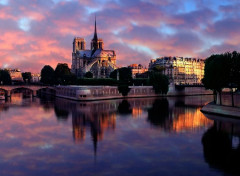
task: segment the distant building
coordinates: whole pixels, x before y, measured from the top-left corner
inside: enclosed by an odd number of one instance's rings
[[[132,64],[127,67],[130,68],[131,68],[132,74],[132,78],[136,78],[142,74],[147,72],[148,70],[149,69],[145,68],[140,64]]]
[[[23,79],[22,74],[20,69],[6,69],[9,73],[12,81],[13,83],[16,82],[23,82]]]
[[[151,60],[149,64],[149,70],[153,70],[152,69],[157,66],[160,66],[164,68],[163,73],[164,74],[168,76],[171,83],[173,83],[177,85],[181,84],[194,85],[202,84],[201,81],[204,76],[204,67],[205,65],[204,60],[200,59],[193,58],[173,57],[160,57],[162,58],[158,58],[155,60]]]
[[[96,22],[96,18],[95,21],[95,29],[94,36],[91,42],[91,49],[89,50],[85,49],[86,45],[84,38],[75,37],[73,41],[73,46],[72,61],[71,72],[77,75],[77,77],[82,77],[84,76],[86,72],[92,72],[94,78],[105,78],[109,77],[111,72],[117,68],[116,65],[116,54],[114,50],[104,50],[104,45],[103,40],[98,38],[97,33]]]
[[[40,73],[33,73],[31,74],[32,78],[31,82],[35,83],[40,82],[40,77],[41,79]]]

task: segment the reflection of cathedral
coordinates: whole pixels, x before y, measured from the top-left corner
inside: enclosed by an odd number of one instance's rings
[[[104,133],[106,131],[111,131],[115,129],[116,123],[116,107],[110,102],[102,103],[82,103],[68,100],[60,101],[57,98],[55,102],[55,107],[54,107],[56,115],[60,121],[65,120],[70,116],[67,115],[71,114],[72,116],[72,126],[73,138],[76,143],[80,142],[85,140],[88,130],[90,130],[91,136],[94,146],[94,151],[96,152],[97,147],[97,143],[103,139]]]
[[[58,120],[65,121],[70,117],[72,117],[72,130],[73,138],[76,143],[87,140],[90,136],[94,146],[94,151],[96,155],[98,142],[104,139],[105,134],[111,134],[115,129],[118,117],[123,117],[142,118],[147,116],[147,120],[152,126],[157,127],[164,131],[182,132],[185,131],[194,131],[212,125],[213,122],[205,117],[199,110],[203,102],[195,100],[195,97],[189,97],[185,99],[181,98],[152,98],[120,100],[122,99],[106,101],[86,102],[79,102],[68,100],[64,100],[56,98],[54,109]]]
[[[71,71],[79,77],[83,77],[84,76],[86,72],[92,72],[94,78],[104,78],[109,77],[110,73],[115,69],[116,69],[116,55],[114,50],[104,50],[104,44],[102,39],[98,38],[97,34],[96,21],[95,19],[95,29],[94,36],[91,42],[91,47],[90,51],[85,49],[86,44],[84,38],[75,37],[73,43],[72,64],[72,66]]]

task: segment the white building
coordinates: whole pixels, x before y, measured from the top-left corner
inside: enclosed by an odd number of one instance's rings
[[[164,74],[168,76],[171,83],[173,83],[177,85],[181,84],[194,85],[202,84],[201,81],[204,76],[204,70],[205,64],[203,59],[190,58],[176,57],[160,57],[162,58],[158,58],[155,60],[151,60],[149,64],[149,70],[152,70],[154,67],[159,66],[163,67],[163,74]]]

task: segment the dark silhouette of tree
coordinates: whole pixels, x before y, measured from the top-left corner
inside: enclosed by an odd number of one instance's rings
[[[204,73],[204,77],[202,81],[206,89],[210,89],[219,94],[220,96],[220,104],[222,104],[222,99],[221,97],[222,89],[227,87],[231,88],[235,87],[239,87],[240,83],[240,54],[235,51],[231,53],[229,52],[222,54],[220,54],[212,55],[206,59],[205,64]],[[234,107],[233,95],[232,93],[232,104]]]
[[[12,83],[11,77],[9,72],[6,70],[0,70],[0,84],[5,85],[11,85]]]
[[[130,86],[123,84],[124,85],[120,85],[122,84],[118,85],[118,90],[123,96],[127,96],[131,89],[131,88],[128,87]]]
[[[152,69],[152,71],[157,72],[158,72],[162,73],[165,69],[165,67],[159,65],[155,65]]]
[[[30,83],[32,79],[32,77],[31,72],[26,72],[22,73],[22,76],[25,83]]]
[[[70,70],[70,69],[66,63],[58,63],[58,64],[54,72],[55,74],[56,79],[56,83],[59,84],[65,85],[74,84],[76,81],[76,76],[71,73]]]
[[[155,91],[156,94],[167,94],[167,93],[169,89],[169,80],[167,76],[162,74],[159,72],[151,72],[150,75],[149,81],[152,86],[153,84],[153,87]]]
[[[85,78],[93,78],[93,73],[89,71],[85,73],[87,74],[84,75]]]
[[[216,168],[226,173],[222,175],[234,174],[232,175],[239,175],[240,173],[240,169],[239,165],[240,161],[240,146],[236,147],[238,148],[233,148],[232,146],[231,135],[225,131],[222,130],[217,128],[216,123],[215,121],[213,126],[205,132],[202,138],[203,151],[205,160],[209,165],[212,168]]]
[[[124,67],[117,69],[112,72],[111,71],[110,78],[117,79],[117,75],[119,74],[119,81],[121,82],[125,82],[123,83],[127,84],[125,83],[130,84],[132,83],[132,73],[131,68]]]
[[[161,98],[163,99],[156,99],[153,104],[151,108],[148,111],[148,116],[147,121],[148,121],[155,126],[159,127],[163,127],[165,130],[169,130],[171,128],[172,124],[172,120],[170,119],[169,118],[169,104],[167,99],[165,98]]]
[[[131,114],[132,112],[131,106],[127,100],[121,100],[123,101],[119,104],[118,109],[118,113],[124,115]]]
[[[54,70],[51,66],[47,65],[46,65],[42,68],[41,73],[41,79],[40,81],[45,84],[53,85],[55,82],[55,77]]]
[[[54,106],[54,111],[56,116],[59,121],[66,121],[68,118],[69,112],[67,110],[57,107],[57,105]]]

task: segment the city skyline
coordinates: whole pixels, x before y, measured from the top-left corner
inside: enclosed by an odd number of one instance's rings
[[[44,65],[50,65],[54,67],[60,62],[64,62],[71,66],[71,60],[72,42],[75,36],[86,38],[86,48],[90,48],[90,43],[94,30],[94,16],[97,16],[98,35],[105,41],[105,48],[110,48],[116,51],[118,56],[116,65],[125,66],[135,63],[147,65],[151,59],[162,56],[170,56],[197,57],[204,58],[216,53],[220,53],[228,51],[239,50],[238,31],[240,27],[239,13],[237,8],[240,3],[235,0],[228,1],[202,0],[197,1],[191,0],[182,0],[178,1],[166,0],[159,2],[156,0],[135,0],[131,1],[123,0],[104,0],[100,1],[74,0],[30,1],[24,0],[19,1],[7,0],[0,0],[0,22],[1,28],[0,47],[1,67],[19,68],[24,71],[39,72]]]

